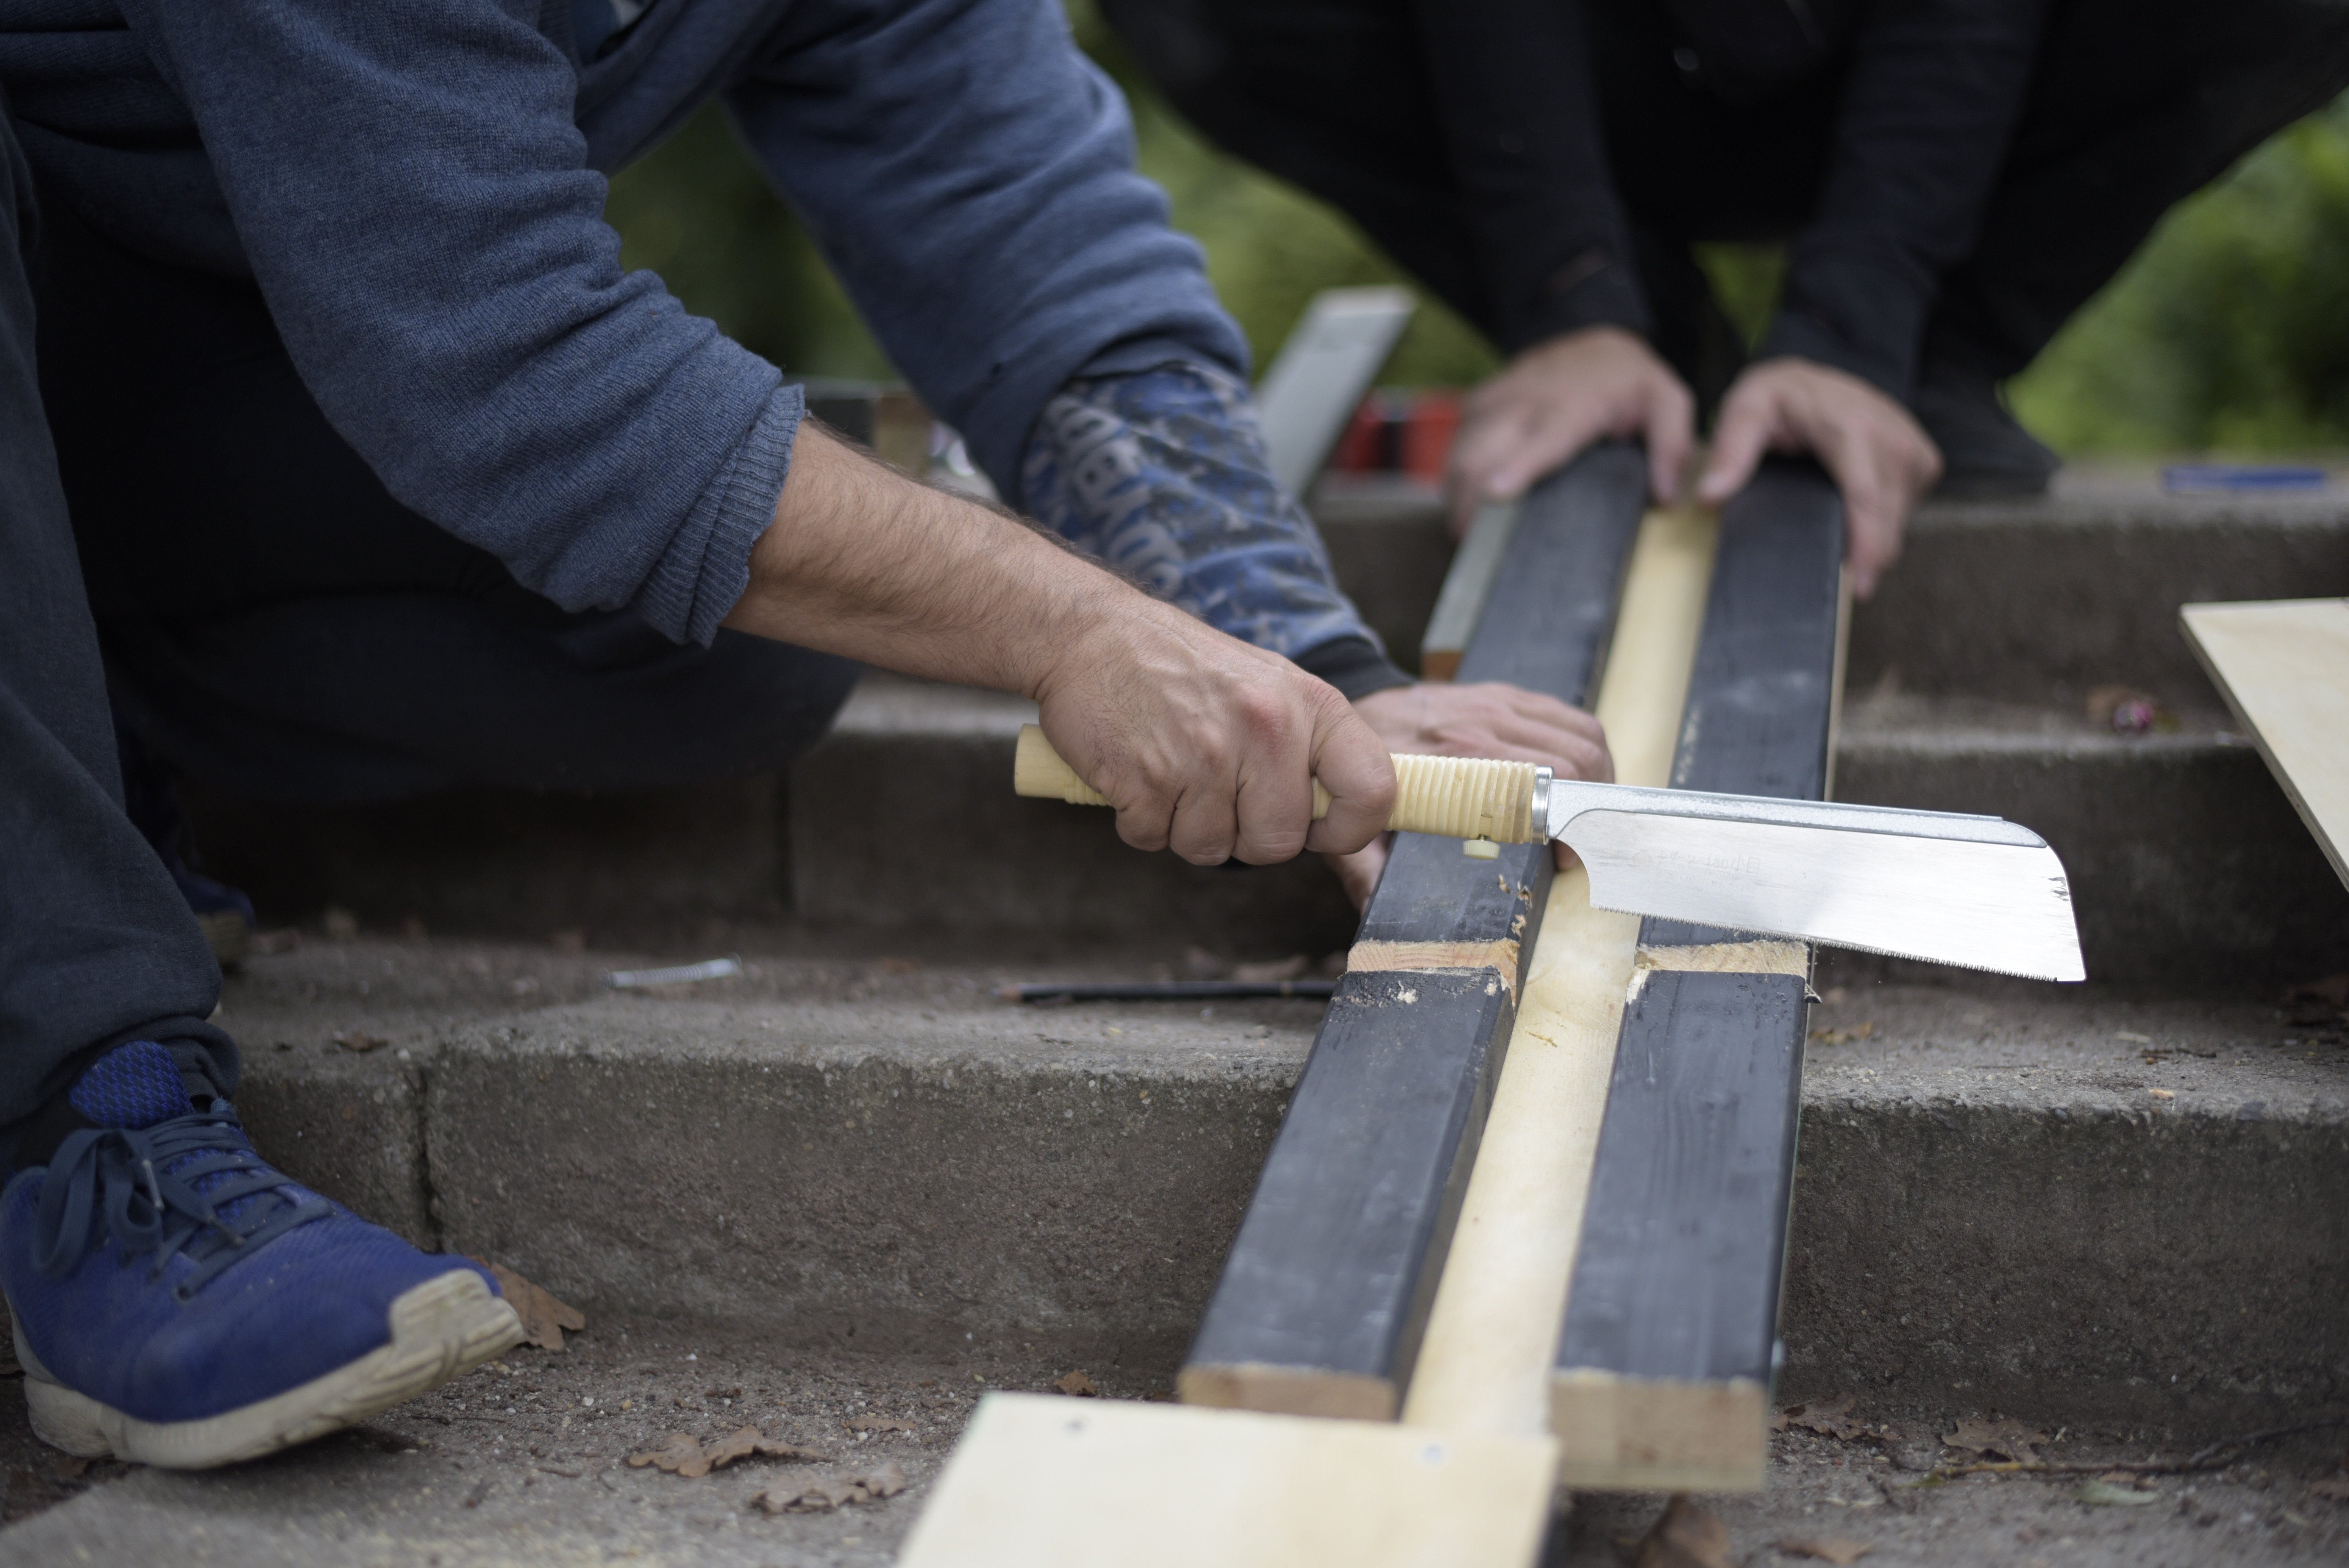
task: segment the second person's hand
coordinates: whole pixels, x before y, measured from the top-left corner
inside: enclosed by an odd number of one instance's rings
[[[1678,499],[1681,475],[1693,441],[1693,399],[1682,380],[1640,337],[1619,328],[1593,326],[1527,348],[1467,398],[1446,477],[1449,519],[1455,538],[1463,534],[1479,505],[1514,497],[1604,437],[1644,437],[1653,494],[1664,505]]]
[[[1698,485],[1698,499],[1709,505],[1722,505],[1747,483],[1765,451],[1809,452],[1830,472],[1844,498],[1847,522],[1847,554],[1855,595],[1866,600],[1899,554],[1908,514],[1941,475],[1942,459],[1937,448],[1908,410],[1867,381],[1814,361],[1787,356],[1758,361],[1741,375],[1723,401],[1707,464]]]

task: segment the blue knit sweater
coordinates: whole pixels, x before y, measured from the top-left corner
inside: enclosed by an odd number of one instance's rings
[[[1077,376],[1112,377],[1181,362],[1245,376],[1246,346],[1208,288],[1196,245],[1168,229],[1163,195],[1133,172],[1131,128],[1119,94],[1075,49],[1054,0],[657,0],[595,46],[578,48],[566,0],[0,0],[0,74],[17,132],[47,191],[103,232],[161,260],[256,279],[300,374],[330,420],[405,505],[505,561],[519,582],[568,608],[632,606],[669,635],[706,641],[746,586],[749,548],[771,521],[802,403],[773,366],[683,310],[653,273],[622,271],[617,237],[604,221],[606,174],[646,152],[711,96],[721,96],[760,164],[805,222],[896,365],[1007,493],[1018,500],[1029,440],[1045,402]],[[1360,622],[1318,603],[1310,641],[1354,637]]]

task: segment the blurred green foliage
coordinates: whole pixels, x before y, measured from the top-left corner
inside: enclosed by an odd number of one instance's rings
[[[2009,387],[2013,406],[2024,421],[2062,450],[2078,452],[2211,451],[2242,456],[2349,448],[2349,97],[2273,138],[2225,178],[2175,209],[2124,271],[2073,320],[2031,368]]]
[[[2065,452],[2211,451],[2247,454],[2349,448],[2349,98],[2275,138],[2229,176],[2176,210],[2119,277],[2086,307],[2010,391],[2018,413]],[[769,189],[713,108],[613,184],[608,213],[623,236],[626,264],[657,270],[688,306],[797,375],[889,377],[890,366],[795,219]],[[1261,369],[1314,294],[1324,287],[1410,281],[1336,212],[1206,146],[1151,92],[1082,0],[1071,0],[1077,38],[1122,85],[1133,106],[1140,168],[1169,193],[1175,225],[1201,240],[1216,287],[1247,335]],[[1496,364],[1488,345],[1448,310],[1426,302],[1384,377],[1393,385],[1464,385],[1486,376]],[[1775,295],[1782,262],[1775,246],[1703,246],[1699,256],[1733,321],[1757,333]]]

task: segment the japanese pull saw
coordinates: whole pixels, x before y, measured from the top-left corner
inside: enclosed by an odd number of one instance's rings
[[[1565,841],[1588,869],[1591,904],[1603,909],[2053,981],[2082,981],[2085,972],[2066,876],[2057,855],[2030,830],[1995,817],[1562,780],[1532,763],[1396,754],[1395,830],[1499,843]],[[1059,757],[1036,725],[1020,733],[1014,776],[1018,794],[1096,806],[1109,803]],[[1326,814],[1330,796],[1315,782],[1315,817]]]

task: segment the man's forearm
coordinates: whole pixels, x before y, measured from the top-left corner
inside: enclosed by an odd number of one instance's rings
[[[816,427],[803,424],[772,522],[751,552],[750,585],[726,625],[928,677],[1021,692],[1037,700],[1045,731],[1079,773],[1117,806],[1120,834],[1140,849],[1171,848],[1197,862],[1286,861],[1304,848],[1354,850],[1383,826],[1393,798],[1393,776],[1384,750],[1336,691],[1284,659],[1204,625],[1003,514],[910,480],[854,451]],[[1312,820],[1310,783],[1317,776],[1334,799],[1328,818]]]
[[[917,484],[861,454],[811,422],[800,426],[788,480],[775,510],[775,521],[752,550],[750,586],[723,624],[916,676],[1037,696],[1047,648],[1073,642],[1119,610],[1148,605],[1147,597],[1030,527],[964,497]]]

